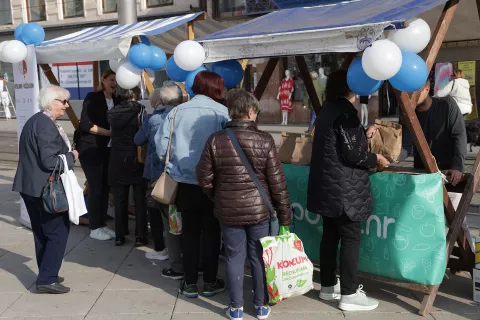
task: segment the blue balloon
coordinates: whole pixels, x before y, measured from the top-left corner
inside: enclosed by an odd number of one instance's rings
[[[152,58],[151,63],[149,67],[149,69],[154,70],[161,70],[165,65],[167,61],[167,59],[166,55],[163,50],[156,46],[150,46],[150,47],[152,54]]]
[[[396,75],[389,79],[389,82],[397,89],[404,92],[413,92],[418,90],[422,88],[425,84],[429,75],[428,68],[425,61],[421,57],[416,54],[409,52],[402,52],[402,63],[401,67],[399,71]]]
[[[45,38],[45,32],[42,26],[39,24],[35,22],[31,22],[26,25],[23,28],[21,32],[21,36],[24,44],[28,45],[32,44],[36,46],[37,46],[43,42]]]
[[[14,37],[17,40],[23,42],[22,34],[23,28],[27,25],[25,24],[20,24],[15,28]]]
[[[184,82],[186,79],[189,72],[180,68],[176,63],[174,59],[174,58],[173,54],[168,60],[166,65],[166,69],[168,77],[173,80],[179,82]]]
[[[148,37],[144,35],[141,35],[140,38],[142,44],[151,45],[151,43]]]
[[[185,81],[185,83],[187,91],[191,97],[195,97],[195,93],[193,93],[192,89],[196,75],[200,72],[203,71],[208,71],[208,69],[202,66],[190,72],[189,73]]]
[[[362,96],[367,96],[379,90],[382,85],[384,81],[380,80],[376,80],[371,78],[367,75],[363,69],[362,65],[361,58],[356,58],[351,64],[348,70],[347,75],[347,82],[350,89],[356,94]]]
[[[149,46],[144,44],[138,44],[131,47],[128,53],[128,59],[131,64],[140,69],[145,69],[150,67],[153,55],[151,50]]]
[[[243,68],[239,62],[235,60],[229,60],[227,61],[223,61],[214,63],[212,67],[212,71],[218,74],[224,79],[224,83],[226,88],[231,88],[235,87],[240,84],[243,78],[244,74]]]

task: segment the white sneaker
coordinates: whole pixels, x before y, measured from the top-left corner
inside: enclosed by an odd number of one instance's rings
[[[363,290],[363,285],[360,285],[356,293],[351,295],[343,295],[340,300],[339,307],[342,311],[369,311],[373,310],[378,307],[379,303],[377,300],[367,297],[365,292]]]
[[[115,231],[107,227],[102,227],[104,228],[101,228],[104,233],[108,235],[112,238],[113,238],[117,235],[115,235]]]
[[[326,301],[337,300],[341,299],[341,295],[340,280],[337,280],[337,282],[335,286],[329,287],[324,287],[322,286],[320,291],[319,298]]]
[[[154,260],[152,259],[164,261],[169,259],[169,255],[168,250],[166,247],[164,250],[160,251],[155,251],[147,252],[145,255],[147,259]]]
[[[103,229],[104,228],[98,228],[94,230],[91,230],[90,235],[91,238],[94,239],[102,241],[104,241],[112,239],[112,237],[104,232]]]

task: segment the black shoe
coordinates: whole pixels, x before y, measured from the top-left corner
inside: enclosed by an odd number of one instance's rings
[[[148,238],[146,237],[136,237],[136,240],[135,247],[139,247],[148,245]]]
[[[121,236],[120,237],[118,236],[116,237],[115,238],[115,246],[123,246],[125,243],[126,242],[125,237]]]
[[[175,280],[180,280],[184,279],[184,275],[185,274],[176,272],[171,268],[166,268],[162,270],[162,276]]]
[[[197,284],[187,285],[185,281],[183,281],[180,288],[179,292],[188,298],[198,298],[198,291]]]
[[[61,284],[62,283],[63,283],[65,279],[62,277],[58,276],[58,278],[57,282]]]
[[[226,288],[225,282],[223,280],[219,279],[217,279],[214,283],[210,284],[206,283],[204,283],[204,290],[202,294],[203,296],[210,297],[214,296],[219,293],[223,292]]]
[[[52,284],[48,285],[36,285],[36,289],[37,293],[41,293],[58,294],[64,294],[69,292],[70,290],[70,288],[66,287],[61,284],[57,282],[57,283]]]

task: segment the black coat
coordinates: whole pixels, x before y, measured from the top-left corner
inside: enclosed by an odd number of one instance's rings
[[[134,137],[139,128],[138,119],[139,113],[144,110],[144,106],[134,101],[124,101],[114,107],[107,113],[112,132],[112,144],[108,174],[109,178],[109,185],[114,186],[129,185],[141,183],[144,167],[144,165],[138,162],[137,155],[137,147],[134,143]]]
[[[82,163],[87,162],[102,162],[107,159],[108,145],[110,137],[92,134],[88,131],[95,125],[96,125],[109,131],[110,127],[107,117],[108,108],[104,92],[102,91],[88,93],[84,100],[79,127],[78,137],[76,140],[77,145],[76,147],[80,154],[80,159]]]
[[[365,132],[361,125],[355,108],[346,98],[327,103],[321,110],[317,122],[313,144],[307,198],[307,207],[308,211],[332,218],[337,218],[346,213],[354,221],[366,220],[373,212],[373,205],[368,168],[376,167],[376,155],[368,152],[368,143]]]
[[[33,197],[40,198],[43,190],[51,174],[55,167],[59,155],[64,154],[67,156],[67,161],[70,168],[73,168],[74,162],[74,158],[73,154],[69,152],[68,147],[61,136],[54,122],[47,116],[43,112],[39,112],[31,117],[25,124],[22,131],[19,142],[19,158],[17,170],[14,180],[13,187],[13,191],[23,193]]]

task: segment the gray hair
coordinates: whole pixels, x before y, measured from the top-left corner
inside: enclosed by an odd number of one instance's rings
[[[182,103],[182,91],[180,87],[174,82],[170,81],[166,81],[161,89],[160,87],[159,93],[161,98],[161,100],[164,106],[176,106]]]
[[[233,119],[239,119],[243,118],[247,116],[252,108],[254,112],[258,113],[259,109],[259,103],[257,99],[250,93],[243,89],[232,89],[227,92],[226,98],[226,102],[230,117]]]
[[[40,90],[39,97],[39,106],[40,110],[45,111],[50,111],[52,102],[56,99],[63,100],[68,100],[70,97],[70,92],[62,87],[54,85],[49,85]]]

